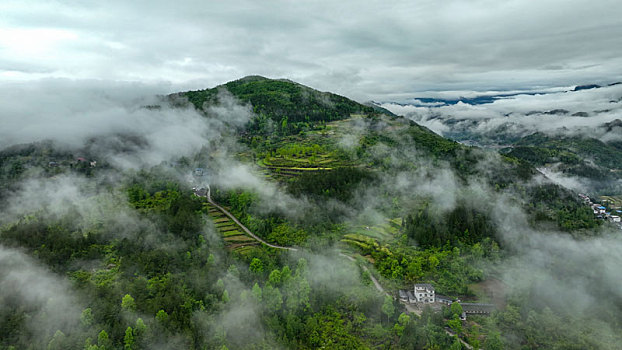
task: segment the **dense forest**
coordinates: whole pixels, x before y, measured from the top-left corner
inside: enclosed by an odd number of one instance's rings
[[[216,139],[206,139],[203,147],[153,166],[121,167],[107,152],[98,152],[92,143],[71,150],[48,141],[9,147],[0,151],[0,196],[3,212],[0,223],[0,349],[468,349],[619,349],[622,302],[609,292],[617,286],[605,274],[592,273],[583,264],[594,257],[587,253],[618,246],[608,224],[595,219],[590,208],[573,192],[542,177],[529,162],[569,156],[559,147],[545,155],[517,148],[504,155],[450,141],[413,122],[329,93],[320,92],[290,81],[248,77],[215,88],[174,94],[148,110],[165,108],[193,111],[206,121],[216,118],[209,109],[228,97],[251,110],[252,116],[242,127],[230,125]],[[495,304],[490,315],[470,315],[464,321],[460,303],[413,308],[399,301],[398,289],[412,289],[414,283],[432,283],[438,295],[470,302]],[[607,261],[597,260],[600,270],[611,271]],[[581,294],[588,289],[594,294],[585,301]],[[246,234],[244,226],[260,239]]]

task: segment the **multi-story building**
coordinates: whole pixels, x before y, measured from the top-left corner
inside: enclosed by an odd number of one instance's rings
[[[430,284],[414,284],[414,295],[418,303],[435,303],[435,291],[434,287]]]

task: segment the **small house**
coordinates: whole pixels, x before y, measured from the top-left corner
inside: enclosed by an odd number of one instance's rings
[[[409,289],[407,292],[408,298],[408,302],[412,304],[416,303],[417,301],[417,300],[414,294]]]
[[[398,292],[399,296],[399,300],[403,302],[408,302],[408,295],[406,291],[404,290],[399,290]]]
[[[430,284],[414,284],[414,294],[417,302],[424,303],[435,303],[435,291],[434,287]]]
[[[611,220],[614,222],[621,222],[621,217],[616,215],[612,215],[611,217],[610,215]]]
[[[453,301],[452,298],[442,295],[435,294],[435,300],[436,302],[448,305],[451,305]]]
[[[460,303],[464,312],[467,314],[489,314],[493,311],[495,310],[495,305],[491,304],[477,303]]]

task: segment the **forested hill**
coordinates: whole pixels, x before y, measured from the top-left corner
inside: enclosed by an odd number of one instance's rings
[[[590,184],[589,189],[596,192],[610,192],[615,193],[621,190],[617,184],[618,175],[622,167],[622,143],[611,135],[607,135],[609,139],[605,138],[599,139],[585,135],[551,135],[538,132],[519,139],[511,149],[507,149],[507,155],[521,159],[528,162],[537,167],[550,167],[569,175],[583,178]]]
[[[223,97],[222,92],[226,90],[242,102],[251,104],[255,117],[248,123],[247,128],[251,135],[294,135],[322,127],[330,122],[348,119],[354,116],[362,116],[370,121],[370,132],[374,133],[378,132],[382,133],[382,129],[389,127],[393,131],[400,130],[401,137],[408,137],[419,147],[436,155],[450,153],[454,155],[455,151],[467,149],[458,143],[438,135],[425,127],[397,116],[385,109],[374,105],[364,105],[340,95],[320,91],[286,79],[270,79],[259,76],[248,76],[210,89],[182,92],[171,95],[172,100],[178,97],[184,97],[199,110],[218,104]],[[275,122],[269,125],[268,120]],[[383,137],[389,136],[387,131]],[[379,116],[384,116],[382,122]],[[391,128],[388,124],[395,124]]]
[[[185,96],[197,109],[202,109],[205,103],[210,104],[217,103],[219,91],[225,89],[241,101],[251,103],[255,113],[264,115],[275,121],[280,122],[284,119],[291,123],[341,120],[347,118],[352,114],[362,113],[369,114],[377,113],[373,107],[366,106],[339,95],[327,92],[321,92],[306,86],[285,79],[270,79],[259,76],[248,76],[241,79],[229,82],[210,89],[182,92],[177,95]]]
[[[619,261],[600,261],[598,247],[619,246],[602,240],[604,222],[596,220],[591,209],[573,193],[542,178],[528,160],[498,154],[447,139],[414,122],[330,93],[320,92],[293,82],[252,76],[210,89],[170,94],[172,107],[119,108],[115,102],[110,113],[102,113],[93,102],[94,116],[116,117],[118,129],[93,128],[94,118],[66,109],[72,124],[85,123],[74,146],[60,144],[61,138],[0,147],[0,350],[19,349],[245,349],[549,349],[556,348],[609,349],[620,343],[621,313],[615,274],[601,278],[589,266],[613,272]],[[490,316],[472,315],[460,321],[461,305],[407,308],[398,299],[400,289],[412,290],[414,283],[428,283],[447,298],[498,305]]]

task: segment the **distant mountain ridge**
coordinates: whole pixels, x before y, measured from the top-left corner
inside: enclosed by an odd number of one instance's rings
[[[487,95],[484,94],[473,97],[442,98],[422,97],[413,97],[410,102],[400,103],[402,105],[409,105],[431,107],[439,107],[453,105],[460,103],[472,105],[477,105],[493,103],[497,100],[512,97],[524,95],[528,96],[549,94],[554,92],[543,90],[541,91],[525,91]],[[622,84],[622,82],[615,82],[605,85],[591,84],[577,85],[571,89],[559,91],[555,91],[555,93],[560,92],[573,92],[577,91],[602,88]]]

